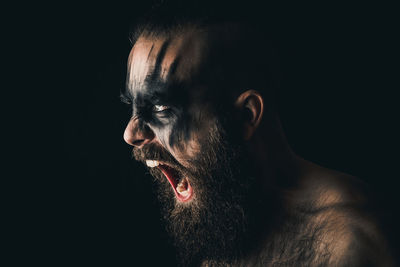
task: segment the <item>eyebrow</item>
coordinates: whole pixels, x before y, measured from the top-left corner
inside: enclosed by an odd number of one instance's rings
[[[139,96],[139,98],[144,99],[151,102],[152,103],[154,103],[160,100],[164,100],[164,102],[167,98],[167,93],[157,91],[153,91],[153,93],[149,93]],[[130,92],[131,91],[127,89],[123,91],[120,91],[120,95],[119,95],[121,102],[128,104],[132,104],[130,103],[134,102],[135,98]]]

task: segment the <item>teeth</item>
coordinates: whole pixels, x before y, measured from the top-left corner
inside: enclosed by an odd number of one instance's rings
[[[189,193],[187,189],[185,184],[181,182],[181,183],[178,184],[176,188],[177,192],[181,195],[185,197],[186,195],[187,197]]]
[[[146,160],[146,165],[151,168],[153,168],[159,165],[159,162],[155,160]]]

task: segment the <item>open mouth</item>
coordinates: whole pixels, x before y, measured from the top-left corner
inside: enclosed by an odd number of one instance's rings
[[[193,194],[193,190],[187,178],[182,175],[179,171],[168,165],[162,162],[154,160],[146,160],[146,165],[151,168],[156,168],[160,169],[169,182],[173,189],[178,200],[182,202],[187,202],[191,199]]]

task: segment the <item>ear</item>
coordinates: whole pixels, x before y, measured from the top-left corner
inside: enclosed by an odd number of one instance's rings
[[[235,105],[238,109],[241,114],[242,121],[243,125],[243,138],[248,141],[253,135],[260,123],[263,115],[264,107],[264,101],[260,93],[254,90],[248,90],[241,94],[237,99]]]

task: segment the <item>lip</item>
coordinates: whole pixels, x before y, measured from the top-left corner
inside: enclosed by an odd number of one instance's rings
[[[158,163],[159,164],[150,168],[158,168],[163,174],[167,179],[172,187],[176,197],[180,202],[188,202],[192,199],[193,195],[193,190],[187,177],[185,177],[181,178],[179,182],[175,178],[177,174],[177,168],[175,168],[169,164],[161,161],[157,161]],[[187,187],[184,194],[179,193],[177,190],[178,182],[181,183],[183,182],[186,186]]]

